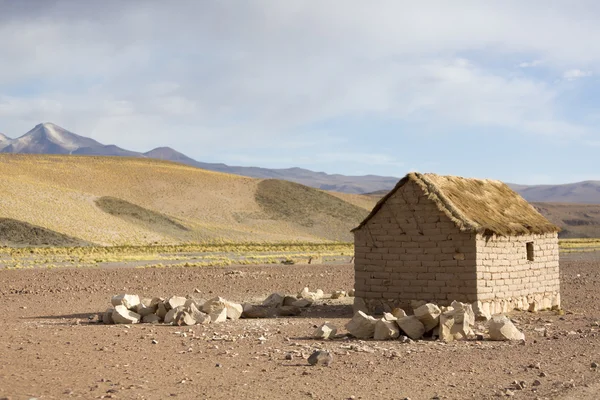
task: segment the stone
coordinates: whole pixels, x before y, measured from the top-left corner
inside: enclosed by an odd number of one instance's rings
[[[397,324],[397,320],[389,321],[384,319],[378,320],[375,325],[374,336],[374,340],[390,340],[397,339],[400,335],[400,330]]]
[[[440,340],[447,342],[466,339],[474,335],[472,328],[474,321],[474,316],[470,309],[470,305],[467,306],[462,303],[455,302],[454,307],[449,307],[446,312],[445,312],[440,315],[439,328],[438,332]]]
[[[226,318],[230,319],[235,320],[240,318],[243,312],[243,308],[241,304],[230,302],[225,299],[220,297],[216,297],[207,301],[202,307],[201,311],[210,315],[213,322],[218,322],[213,318],[213,314],[216,316],[220,315],[221,310],[226,310]]]
[[[337,332],[337,328],[332,324],[328,322],[326,322],[317,328],[312,336],[316,339],[320,339],[325,340],[333,338],[336,334]]]
[[[503,315],[494,315],[490,320],[488,326],[489,331],[490,339],[500,341],[524,340],[524,334],[517,329],[509,318]]]
[[[303,308],[310,307],[313,303],[314,302],[308,299],[298,299],[291,304],[289,305],[296,307]]]
[[[355,289],[353,288],[354,289],[350,289],[347,294],[348,297],[354,297],[355,295]]]
[[[138,295],[122,294],[112,296],[111,300],[111,304],[114,306],[122,305],[129,310],[134,310],[136,306],[140,304],[140,299]]]
[[[308,287],[304,287],[297,297],[300,299],[307,299],[313,301],[315,301],[323,298],[324,296],[324,292],[320,289],[319,289],[315,292],[310,292]]]
[[[188,299],[184,297],[178,296],[172,296],[164,302],[167,311],[176,308],[180,306],[185,306],[186,303]]]
[[[417,317],[413,315],[399,318],[396,322],[399,327],[407,336],[413,340],[417,340],[421,338],[425,332],[425,328],[421,321]]]
[[[265,299],[262,304],[263,306],[270,307],[278,307],[283,305],[284,297],[284,296],[277,293],[273,293]]]
[[[228,309],[224,308],[221,310],[216,310],[213,312],[209,314],[211,321],[211,323],[216,323],[225,322],[227,319],[227,310]]]
[[[148,315],[155,314],[157,310],[157,304],[155,305],[150,305],[148,302],[148,305],[144,304],[145,303],[140,303],[140,304],[136,306],[134,311],[139,314],[143,317]]]
[[[401,308],[394,308],[391,313],[392,315],[398,319],[407,316],[406,312]]]
[[[115,324],[132,324],[139,323],[141,316],[133,311],[129,310],[126,306],[121,304],[116,306],[112,314],[112,318]]]
[[[368,312],[368,308],[364,299],[360,297],[355,297],[353,303],[353,311],[355,314],[359,311],[363,311],[361,312],[366,313]]]
[[[166,308],[164,303],[162,302],[160,302],[159,304],[158,302],[156,314],[163,321],[168,311]]]
[[[185,310],[184,304],[168,311],[164,318],[164,323],[167,324],[174,324],[176,315],[180,312]]]
[[[309,365],[314,366],[314,365],[318,365],[329,366],[333,361],[333,355],[327,351],[323,350],[316,350],[309,356],[308,361]]]
[[[397,321],[398,318],[391,313],[387,313],[387,312],[383,314],[383,319],[386,321]],[[405,314],[404,316],[406,316]]]
[[[424,326],[425,332],[428,332],[432,330],[438,325],[441,312],[438,306],[432,303],[428,303],[421,306],[414,310],[414,316],[418,318]]]
[[[277,309],[277,314],[280,316],[296,316],[301,314],[301,310],[299,307],[291,306],[282,306]]]
[[[459,301],[452,301],[451,306],[454,310],[456,312],[456,316],[460,316],[463,318],[458,318],[457,322],[462,323],[463,319],[471,326],[475,324],[475,316],[471,304],[458,302]]]
[[[159,315],[154,314],[150,314],[142,317],[142,322],[144,323],[148,323],[152,324],[155,323],[160,323],[161,321],[160,317],[157,316]]]
[[[103,313],[102,318],[102,322],[105,324],[114,324],[114,322],[112,316],[114,310],[113,308],[109,308]]]
[[[188,310],[190,314],[198,324],[205,325],[203,324],[208,324],[212,321],[211,320],[209,315],[199,310],[195,304],[191,304]]]
[[[484,321],[488,322],[491,317],[491,315],[489,311],[489,305],[487,304],[486,303],[487,307],[480,301],[475,301],[477,302],[472,303],[472,308],[474,315],[475,321]]]
[[[179,326],[191,326],[195,325],[197,321],[187,312],[185,311],[181,311],[176,315],[174,323]]]
[[[242,318],[269,318],[274,316],[277,314],[277,310],[274,308],[265,307],[261,306],[255,306],[248,304],[244,304]]]
[[[347,323],[345,327],[351,335],[359,339],[369,339],[374,336],[375,326],[377,320],[361,311],[357,311],[351,321]]]
[[[304,300],[298,300],[296,297],[292,296],[285,296],[282,304],[284,306],[292,306],[298,301],[306,301]]]
[[[342,290],[336,290],[338,291],[334,291],[331,296],[331,299],[338,299],[346,297],[346,292]]]

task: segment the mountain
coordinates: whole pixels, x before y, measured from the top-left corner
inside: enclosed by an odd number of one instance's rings
[[[63,154],[84,155],[121,156],[147,158],[153,158],[181,163],[207,170],[227,173],[262,179],[281,179],[324,190],[356,194],[369,194],[374,198],[381,197],[395,186],[399,178],[372,175],[360,176],[348,176],[337,174],[330,174],[299,168],[273,169],[254,167],[231,166],[221,163],[206,163],[195,160],[169,147],[159,147],[144,153],[127,150],[114,145],[104,145],[92,139],[77,135],[51,123],[44,123],[37,126],[26,134],[17,139],[12,139],[0,134],[0,152],[11,153]],[[600,204],[600,181],[587,181],[562,185],[528,185],[508,184],[530,202],[563,202]]]
[[[51,123],[43,123],[37,125],[31,130],[22,136],[16,139],[11,139],[4,136],[0,138],[0,152],[7,153],[48,154],[74,154],[97,155],[108,155],[137,156],[139,153],[127,151],[113,145],[106,146],[92,139],[78,135],[56,125]]]
[[[533,185],[531,186],[510,184],[509,186],[518,192],[527,200],[531,202],[552,202],[577,203],[600,204],[600,181],[584,181],[576,183],[557,185]]]
[[[0,245],[95,243],[105,245],[202,242],[207,241],[271,242],[286,241],[320,242],[327,241],[352,241],[351,231],[368,213],[376,201],[358,195],[330,193],[291,182],[270,179],[262,180],[205,170],[177,163],[146,158],[126,158],[68,155],[0,154],[0,185],[1,189]]]

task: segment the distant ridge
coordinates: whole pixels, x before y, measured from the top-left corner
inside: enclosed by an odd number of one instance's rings
[[[195,160],[169,147],[159,147],[144,153],[127,150],[114,145],[104,145],[90,138],[78,135],[49,122],[37,125],[24,135],[16,139],[11,139],[0,133],[0,153],[68,154],[81,155],[119,156],[152,158],[176,162],[212,171],[222,172],[262,179],[281,179],[325,190],[354,194],[368,194],[374,197],[381,196],[394,187],[400,178],[373,175],[357,176],[348,176],[337,174],[330,174],[299,168],[272,169],[256,167],[231,166],[221,163],[206,163]],[[511,188],[519,193],[528,201],[541,202],[562,202],[600,204],[600,181],[587,181],[562,185],[526,185],[508,184]]]

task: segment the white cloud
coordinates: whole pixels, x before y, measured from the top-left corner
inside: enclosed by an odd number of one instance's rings
[[[403,2],[382,1],[376,6],[359,1],[314,3],[291,0],[283,2],[257,1],[243,3],[179,1],[176,7],[161,1],[132,2],[79,2],[39,1],[35,7],[18,8],[17,2],[0,2],[0,55],[0,86],[12,89],[0,101],[4,132],[17,136],[41,121],[53,121],[73,131],[142,151],[165,143],[166,134],[173,146],[198,156],[220,150],[224,145],[242,148],[267,143],[300,143],[296,135],[326,120],[364,118],[420,121],[440,127],[452,124],[459,127],[503,127],[517,131],[546,134],[587,133],[587,127],[558,117],[560,87],[529,77],[513,76],[468,54],[492,54],[497,57],[511,56],[526,60],[519,67],[543,66],[559,75],[574,64],[594,70],[600,67],[600,52],[590,51],[588,43],[600,40],[600,27],[596,22],[600,6],[593,0],[577,7],[559,3],[540,12],[541,3],[509,1],[501,4],[467,1],[460,7],[445,1],[407,7]],[[39,85],[35,96],[21,94],[19,88]],[[574,70],[565,79],[575,79],[590,71]]]
[[[543,64],[544,62],[541,60],[532,60],[534,61],[527,62],[523,62],[518,65],[521,68],[531,68],[539,66]]]
[[[592,75],[592,72],[588,71],[584,71],[579,69],[571,69],[564,72],[563,77],[564,78],[568,80],[573,80],[581,78],[588,77]]]

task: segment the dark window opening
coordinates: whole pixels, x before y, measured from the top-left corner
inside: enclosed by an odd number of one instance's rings
[[[533,242],[527,242],[526,244],[527,256],[527,260],[530,261],[534,261],[534,249]]]

